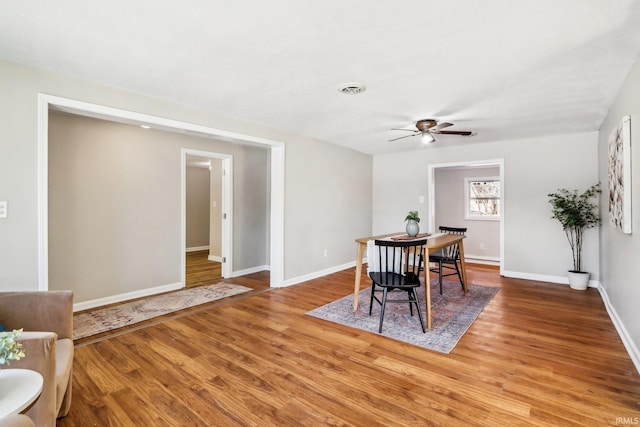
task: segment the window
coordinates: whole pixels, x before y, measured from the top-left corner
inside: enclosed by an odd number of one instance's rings
[[[500,199],[501,191],[500,181],[499,177],[485,177],[481,178],[465,178],[465,207],[466,205],[465,219],[470,220],[499,220],[501,215]]]

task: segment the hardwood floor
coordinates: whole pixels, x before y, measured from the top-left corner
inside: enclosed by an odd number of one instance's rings
[[[557,426],[596,426],[620,424],[621,419],[640,416],[640,378],[608,316],[597,290],[573,291],[566,286],[500,277],[495,268],[469,264],[469,278],[472,283],[500,287],[500,290],[448,356],[304,315],[307,311],[353,292],[355,268],[286,288],[271,289],[229,301],[219,301],[199,310],[127,333],[76,346],[73,379],[73,404],[68,417],[58,420],[58,426],[397,426],[449,425],[508,426],[518,425]],[[268,272],[233,279],[233,283],[264,288],[268,280]]]
[[[203,251],[195,251],[186,253],[186,269],[185,286],[190,287],[210,284],[218,281],[222,278],[221,269],[221,263],[208,260],[209,250],[205,250]]]

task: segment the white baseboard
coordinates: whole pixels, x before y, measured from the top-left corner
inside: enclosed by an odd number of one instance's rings
[[[499,266],[500,264],[500,259],[496,257],[490,257],[486,256],[469,254],[465,254],[465,261],[468,262],[479,264],[491,265],[495,265]]]
[[[221,264],[222,260],[222,257],[220,256],[209,255],[208,258],[209,261],[220,262]]]
[[[186,252],[193,252],[198,251],[209,250],[209,246],[201,246],[197,247],[192,247],[186,248]]]
[[[350,268],[352,268],[356,265],[355,261],[332,267],[312,273],[311,273],[286,280],[283,283],[283,287],[289,286],[331,274]]]
[[[175,283],[126,293],[77,303],[73,304],[73,311],[75,312],[93,308],[125,301],[148,296],[184,288],[184,284],[180,283]]]
[[[624,325],[611,303],[605,288],[602,286],[598,286],[598,288],[608,313],[630,357],[637,371],[640,373],[640,353],[632,338],[631,338]]]
[[[231,277],[238,277],[263,271],[268,271],[271,267],[267,265],[263,265],[263,266],[252,267],[252,268],[241,270],[236,271],[232,272]]]
[[[541,275],[541,274],[526,273],[510,271],[505,270],[501,274],[506,277],[515,278],[538,281],[569,285],[568,277],[564,276]],[[598,288],[600,286],[600,282],[596,280],[589,280],[588,287]]]

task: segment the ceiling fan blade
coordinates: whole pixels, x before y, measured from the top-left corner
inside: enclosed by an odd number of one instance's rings
[[[393,130],[408,131],[416,133],[419,133],[419,131],[417,131],[414,129],[407,129],[395,128],[390,129]]]
[[[421,134],[419,133],[415,133],[412,135],[407,135],[400,137],[389,140],[388,142],[390,142],[405,138],[410,137],[411,137]]]
[[[467,136],[471,136],[475,135],[475,133],[471,131],[436,131],[432,133],[438,134],[453,135]]]
[[[452,123],[444,122],[439,124],[431,131],[438,131],[445,128],[452,126],[454,125]]]

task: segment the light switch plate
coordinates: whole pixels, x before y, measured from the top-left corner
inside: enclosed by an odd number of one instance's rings
[[[8,214],[8,202],[6,201],[0,201],[0,218],[7,218]]]

